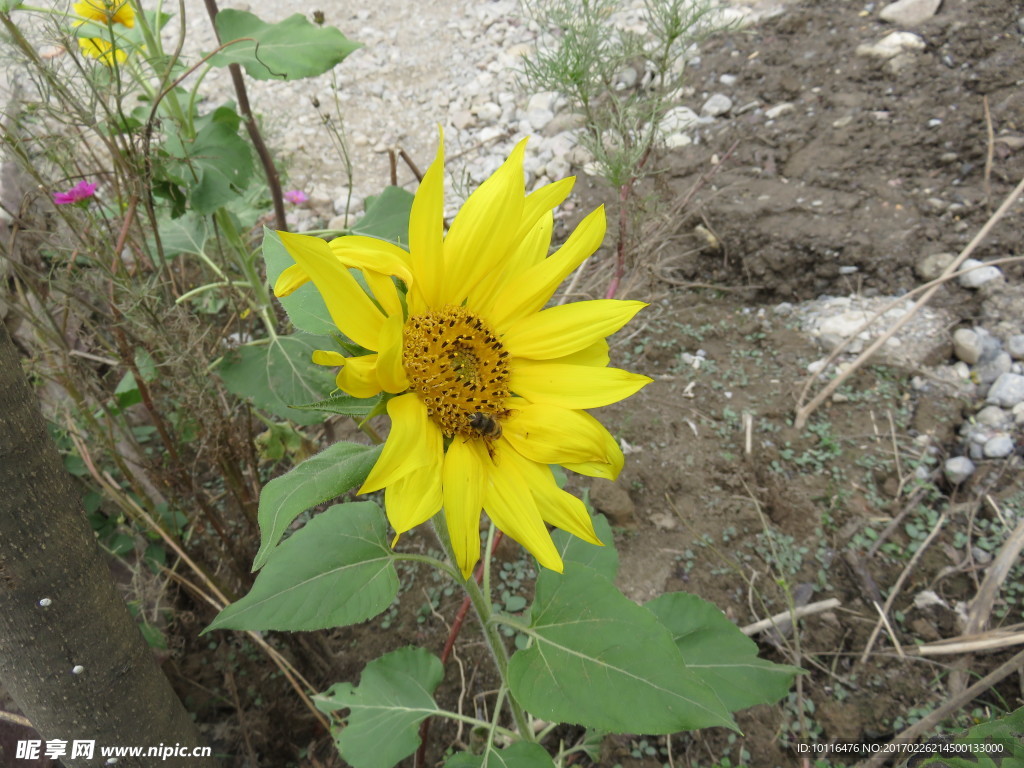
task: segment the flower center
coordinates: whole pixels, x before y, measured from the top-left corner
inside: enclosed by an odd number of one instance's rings
[[[408,318],[403,329],[403,365],[412,387],[426,406],[429,415],[447,438],[456,436],[494,438],[500,435],[500,421],[509,415],[503,403],[510,395],[508,353],[494,334],[482,320],[463,307],[447,305],[442,308]]]

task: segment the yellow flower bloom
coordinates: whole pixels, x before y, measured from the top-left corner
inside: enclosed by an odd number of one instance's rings
[[[119,24],[129,28],[135,27],[135,12],[127,0],[83,0],[72,5],[73,12],[84,19],[107,26]],[[107,66],[113,66],[114,62],[121,63],[127,59],[127,53],[105,38],[98,37],[94,38],[78,38],[79,47],[85,55],[98,59]],[[80,26],[85,22],[77,21],[72,26]]]
[[[385,489],[386,512],[398,535],[433,517],[443,507],[457,564],[467,579],[480,555],[479,520],[483,509],[499,528],[530,551],[543,566],[561,572],[563,563],[544,524],[548,523],[600,546],[583,502],[558,487],[549,466],[554,463],[583,474],[614,479],[623,467],[623,456],[614,438],[585,409],[607,405],[632,395],[651,379],[609,366],[606,337],[623,327],[645,304],[635,301],[595,300],[543,309],[561,282],[600,245],[606,229],[603,207],[589,214],[556,252],[548,257],[554,209],[567,197],[575,179],[563,179],[524,196],[523,140],[504,164],[469,197],[445,234],[443,230],[443,141],[415,196],[409,224],[409,251],[370,237],[347,236],[328,243],[318,238],[279,232],[282,242],[296,262],[276,281],[275,294],[285,296],[312,279],[339,330],[371,353],[347,358],[336,351],[317,351],[312,359],[319,364],[339,367],[337,387],[357,397],[393,394],[386,407],[393,424],[382,453],[359,492]],[[367,295],[348,269],[361,269],[373,296]],[[392,276],[407,286],[405,309]]]

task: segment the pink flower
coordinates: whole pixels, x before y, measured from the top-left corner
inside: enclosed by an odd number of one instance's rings
[[[86,200],[94,195],[97,185],[83,180],[67,192],[59,192],[53,194],[54,203],[58,205],[73,204]]]
[[[309,199],[305,192],[297,189],[286,191],[283,196],[285,200],[296,205],[300,205],[307,202]]]

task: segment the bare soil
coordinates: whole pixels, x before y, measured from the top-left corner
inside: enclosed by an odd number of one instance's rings
[[[632,448],[615,490],[582,477],[571,480],[616,526],[623,590],[639,602],[671,590],[688,590],[718,605],[741,626],[805,603],[835,597],[841,606],[800,621],[798,629],[757,634],[763,656],[808,670],[788,700],[739,714],[743,737],[712,731],[671,738],[673,765],[796,765],[796,744],[836,740],[883,740],[1008,658],[1012,651],[928,660],[900,651],[959,632],[954,606],[975,596],[988,556],[995,554],[1007,530],[999,515],[1024,514],[1020,459],[985,462],[967,487],[949,488],[936,470],[955,445],[965,403],[951,395],[920,395],[908,382],[917,371],[874,367],[861,372],[802,431],[791,427],[796,395],[819,352],[774,306],[830,294],[897,295],[921,283],[913,267],[924,255],[961,250],[1024,173],[1024,155],[1016,138],[1024,134],[1024,58],[1017,2],[946,0],[937,17],[917,29],[927,47],[898,71],[855,53],[858,44],[876,41],[893,29],[857,3],[812,0],[756,27],[709,40],[692,74],[696,109],[703,94],[722,90],[720,74],[739,77],[730,91],[737,114],[704,133],[701,142],[658,159],[665,169],[651,189],[662,200],[625,292],[653,303],[615,342],[613,363],[656,378],[640,395],[596,414]],[[199,609],[177,621],[183,644],[166,664],[191,709],[235,766],[340,765],[329,739],[278,675],[239,635],[194,636],[211,616]],[[321,689],[340,679],[356,680],[363,665],[382,653],[413,642],[441,652],[459,597],[428,577],[403,593],[397,609],[360,627],[307,635],[287,643],[294,662]],[[471,622],[462,633],[440,694],[444,707],[480,708],[486,701],[460,695],[489,688],[487,660]],[[606,739],[598,765],[659,766],[669,762],[667,739],[639,734]],[[893,634],[883,628],[865,661],[860,660],[879,619],[872,602],[882,603],[943,511],[947,521],[900,589],[890,613]],[[1021,682],[1012,677],[970,704],[951,728],[1021,705]],[[1024,215],[1018,205],[975,254],[982,259],[1017,255]],[[530,565],[507,543],[500,551],[509,591],[529,597]],[[992,613],[991,627],[1020,622],[1020,574],[1015,572]],[[980,313],[978,295],[952,286],[936,298],[968,323]],[[427,757],[436,765],[455,738],[468,743],[469,735],[435,724]],[[603,293],[610,256],[584,282],[594,296]],[[610,191],[591,184],[581,211],[615,199]],[[789,102],[794,108],[769,122],[761,108]],[[915,597],[931,589],[942,602],[915,606]],[[682,355],[704,351],[699,369]],[[403,541],[430,547],[426,533]],[[1020,282],[1020,268],[1006,268],[1009,282]]]

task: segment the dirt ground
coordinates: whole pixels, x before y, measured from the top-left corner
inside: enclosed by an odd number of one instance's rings
[[[1018,2],[946,0],[936,18],[916,29],[927,47],[897,71],[854,50],[893,31],[862,3],[812,0],[756,27],[709,40],[691,73],[696,109],[702,94],[721,90],[720,74],[738,76],[729,94],[740,114],[718,123],[699,143],[659,158],[665,169],[651,189],[661,201],[622,296],[653,303],[614,343],[613,363],[655,377],[641,394],[596,414],[630,447],[625,470],[614,488],[579,477],[570,482],[616,525],[623,590],[636,601],[683,589],[712,601],[742,626],[798,605],[836,597],[841,605],[801,621],[798,630],[757,634],[763,656],[808,670],[786,701],[739,714],[743,737],[713,731],[671,738],[674,766],[797,765],[796,744],[834,740],[883,741],[1007,659],[1013,652],[926,658],[910,653],[913,645],[959,634],[955,606],[973,598],[989,561],[1024,508],[1019,456],[984,462],[966,487],[949,488],[936,468],[957,449],[956,430],[969,403],[934,390],[923,396],[909,384],[916,371],[875,367],[860,372],[799,431],[790,425],[808,364],[822,355],[775,306],[828,294],[899,295],[921,284],[913,268],[925,255],[962,250],[1024,173],[1024,62]],[[339,765],[329,738],[242,639],[217,632],[174,653],[167,663],[189,706],[237,766]],[[305,675],[325,688],[338,679],[356,680],[365,661],[412,642],[440,651],[459,598],[448,586],[428,581],[403,594],[399,606],[362,627],[305,635],[293,647]],[[468,626],[440,694],[444,706],[455,707],[464,681],[483,691],[487,666],[476,628]],[[597,765],[658,766],[669,763],[669,742],[637,735],[606,739]],[[1023,680],[1012,676],[968,705],[950,729],[1021,706]],[[1018,204],[974,254],[982,259],[1019,255],[1024,212]],[[942,514],[943,527],[910,570],[891,606],[892,627],[881,631],[862,660],[879,618],[872,602],[882,603]],[[1024,586],[1017,568],[994,606],[990,627],[1020,623]],[[513,546],[503,547],[501,577],[511,593],[528,594],[531,568]],[[969,325],[983,312],[980,296],[953,286],[935,299]],[[427,757],[437,762],[460,733],[436,725]],[[596,296],[602,292],[609,271],[598,263],[583,283]],[[610,191],[591,184],[580,210],[613,198]],[[209,617],[198,615],[177,627],[180,638],[193,638]],[[789,102],[794,107],[769,122],[751,102],[766,108]],[[1008,283],[1020,283],[1021,268],[1008,266]]]

